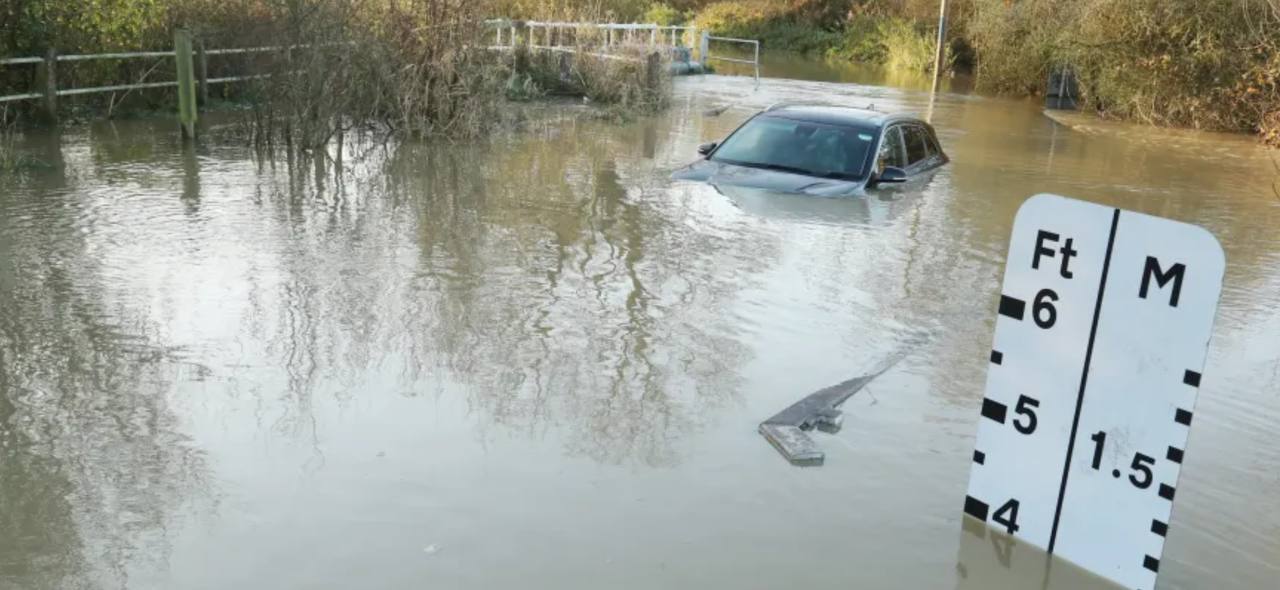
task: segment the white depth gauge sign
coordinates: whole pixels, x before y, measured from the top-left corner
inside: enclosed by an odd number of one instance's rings
[[[1215,237],[1197,226],[1052,195],[1034,195],[1018,211],[1012,231],[964,513],[1128,588],[1150,590],[1155,583],[1224,273],[1225,257]]]

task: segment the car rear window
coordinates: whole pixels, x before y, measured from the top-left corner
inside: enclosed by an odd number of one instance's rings
[[[856,179],[863,177],[868,153],[873,148],[874,132],[870,130],[800,121],[778,117],[760,116],[750,121],[732,135],[716,150],[711,159],[746,166],[777,166],[816,176]]]

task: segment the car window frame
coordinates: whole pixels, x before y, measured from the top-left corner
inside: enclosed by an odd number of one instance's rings
[[[846,129],[856,132],[869,132],[874,133],[874,127],[864,128],[852,125],[845,125],[799,119],[790,117],[770,115],[770,111],[766,110],[755,114],[739,125],[722,140],[718,142],[715,148],[702,158],[707,161],[733,164],[733,162],[722,159],[718,161],[714,158],[729,141],[740,132],[747,128],[751,123],[760,118],[771,118],[824,127]],[[860,176],[852,176],[838,180],[845,182],[866,183],[874,173],[875,156],[878,152],[879,144],[876,144],[876,149],[869,152],[869,162],[863,164],[864,170]],[[815,175],[811,178],[824,178]]]
[[[942,163],[946,163],[947,157],[942,148],[934,130],[930,127],[925,127],[926,135],[928,139],[931,151],[931,155],[941,159]]]
[[[936,155],[937,155],[931,147],[930,135],[928,131],[924,126],[917,124],[906,124],[901,127],[908,128],[921,135],[924,146],[924,156],[915,162],[909,162],[910,152],[907,146],[906,134],[904,129],[903,139],[904,159],[907,163],[905,168],[912,171],[921,171],[930,167]]]
[[[899,134],[899,155],[902,162],[906,162],[905,144],[901,134],[901,128],[905,125],[900,123],[894,123],[885,127],[881,134],[880,139],[873,154],[873,168],[878,162],[880,153],[888,139],[890,134],[895,132]],[[906,166],[901,167],[905,172]]]

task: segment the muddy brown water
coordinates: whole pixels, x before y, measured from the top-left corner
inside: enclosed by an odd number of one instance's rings
[[[1007,241],[1015,209],[1034,192],[1055,192],[1204,225],[1218,236],[1228,256],[1226,281],[1161,570],[1161,588],[1274,588],[1280,569],[1280,229],[1272,156],[1246,137],[1047,119],[1035,102],[982,97],[955,88],[931,102],[920,79],[792,61],[770,61],[763,81],[721,75],[679,80],[669,112],[623,124],[560,115],[483,142],[385,146],[345,155],[344,169],[261,157],[212,131],[198,148],[183,150],[168,122],[101,123],[23,138],[17,147],[47,165],[0,179],[0,588],[827,588],[1102,588],[1106,585],[1021,545],[962,527],[961,513]],[[731,195],[668,180],[669,172],[763,106],[782,100],[821,100],[930,114],[954,162],[921,190],[839,200]],[[822,468],[792,468],[755,432],[756,424],[805,394],[865,371],[904,345],[912,354],[849,402],[843,432],[818,437],[828,456]]]

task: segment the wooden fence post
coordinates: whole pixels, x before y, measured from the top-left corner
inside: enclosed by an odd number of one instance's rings
[[[661,53],[657,51],[650,51],[646,57],[646,82],[647,86],[646,91],[652,97],[657,98],[660,94],[661,86],[662,66]]]
[[[207,106],[209,99],[208,74],[208,68],[207,57],[204,39],[202,38],[198,41],[197,50],[197,68],[199,91],[199,97],[198,106]]]
[[[704,67],[706,67],[709,63],[709,49],[710,35],[709,31],[705,29],[701,31],[701,36],[699,50],[699,57]]]
[[[46,53],[44,60],[37,67],[37,86],[43,94],[41,109],[43,115],[49,123],[57,123],[58,119],[57,104],[57,92],[56,73],[57,51],[50,47]]]
[[[178,92],[178,109],[181,126],[185,137],[190,138],[195,138],[195,123],[197,119],[196,98],[191,37],[189,32],[183,29],[176,29],[174,33],[175,54]]]

